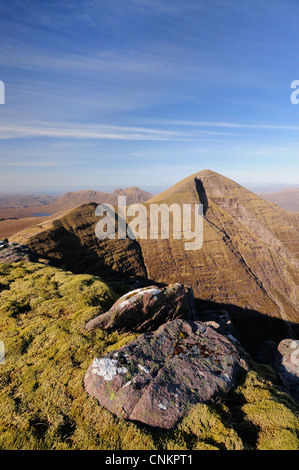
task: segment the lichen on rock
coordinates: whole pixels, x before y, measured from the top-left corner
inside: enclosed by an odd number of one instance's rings
[[[106,381],[111,381],[115,375],[120,374],[124,374],[127,372],[127,368],[118,366],[118,360],[114,359],[111,359],[107,357],[102,357],[104,358],[95,358],[92,364],[92,369],[93,373],[98,375],[104,379]]]

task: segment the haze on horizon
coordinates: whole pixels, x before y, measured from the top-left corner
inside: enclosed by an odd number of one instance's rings
[[[207,168],[222,174],[245,186],[277,183],[287,186],[299,186],[299,106],[291,103],[291,83],[299,78],[295,47],[299,42],[299,5],[295,0],[185,0],[126,0],[98,0],[52,1],[16,0],[10,3],[0,0],[1,59],[0,79],[5,85],[5,104],[0,104],[0,193],[55,193],[81,189],[112,190],[118,187],[138,186],[151,192],[159,192],[187,176]]]

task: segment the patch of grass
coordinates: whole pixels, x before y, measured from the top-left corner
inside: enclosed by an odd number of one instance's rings
[[[9,288],[9,283],[0,283],[0,292],[4,290],[10,289]]]
[[[84,327],[86,322],[109,309],[118,297],[113,288],[97,277],[86,275],[76,275],[48,266],[25,262],[8,265],[0,265],[0,282],[10,287],[0,292],[0,339],[5,344],[5,364],[0,364],[0,449],[61,449],[160,450],[269,449],[298,449],[298,409],[289,396],[283,393],[274,385],[275,377],[270,368],[258,366],[251,370],[225,400],[193,406],[189,413],[173,430],[166,432],[151,431],[128,421],[116,418],[85,392],[83,381],[87,368],[95,357],[117,349],[135,339],[137,335],[109,333],[98,329],[86,331]],[[126,287],[119,284],[119,292],[125,291]]]
[[[108,347],[124,345],[132,339],[129,335],[109,335],[99,330],[91,333],[84,330],[84,326],[87,321],[110,308],[117,298],[112,289],[98,278],[87,275],[74,275],[52,267],[27,263],[17,263],[8,267],[1,266],[1,276],[10,281],[10,290],[2,292],[0,308],[0,338],[5,344],[5,364],[0,365],[0,449],[76,449],[153,448],[152,438],[131,423],[119,421],[87,395],[83,386],[83,378],[90,363],[96,355],[104,354]]]
[[[253,369],[249,371],[243,383],[236,389],[232,395],[231,411],[234,415],[233,422],[236,430],[243,438],[247,440],[247,448],[255,448],[259,450],[292,450],[299,449],[299,421],[298,416],[299,406],[292,400],[290,396],[281,391],[273,382],[273,371],[268,367],[255,364]]]
[[[212,447],[223,450],[243,450],[243,445],[242,441],[233,428],[230,426],[228,421],[224,420],[220,413],[210,405],[200,404],[192,408],[189,414],[184,418],[182,422],[178,427],[178,432],[185,434],[186,438],[190,440],[190,435],[193,436],[193,449],[198,450],[208,447]]]

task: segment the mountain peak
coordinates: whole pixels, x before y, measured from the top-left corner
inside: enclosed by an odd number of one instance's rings
[[[208,169],[203,169],[205,170],[202,170],[198,173],[196,174],[211,176],[218,175],[223,176],[218,173],[212,170]]]
[[[223,195],[239,189],[246,191],[247,190],[232,180],[216,172],[209,169],[204,169],[185,178],[165,191],[155,196],[147,202],[155,203],[167,199],[170,203],[174,198],[177,202],[184,203],[195,202],[194,196],[197,195],[197,200],[200,194],[204,194],[205,198]]]
[[[233,181],[213,171],[207,169],[186,178],[162,193],[145,202],[146,209],[150,203],[167,204],[203,204],[203,244],[200,250],[185,251],[183,238],[154,238],[98,240],[95,236],[95,226],[98,221],[92,204],[85,204],[64,215],[50,227],[45,227],[38,233],[34,231],[14,236],[13,241],[27,243],[33,252],[55,264],[66,266],[68,270],[79,273],[86,272],[112,280],[132,276],[146,277],[151,282],[168,284],[177,282],[187,285],[191,285],[196,298],[219,306],[232,305],[246,313],[247,319],[246,328],[240,327],[245,339],[256,333],[256,312],[265,318],[265,335],[261,332],[261,339],[269,339],[266,326],[270,316],[293,325],[298,324],[299,295],[298,291],[299,277],[299,241],[298,236],[299,222],[296,216],[277,207]],[[116,195],[115,200],[105,198],[105,202],[117,205]],[[233,310],[235,321],[239,322],[238,314]],[[132,201],[126,193],[128,205]]]
[[[233,180],[221,174],[211,170],[207,169],[190,176],[207,182],[209,181],[213,182],[214,185],[221,186],[225,186],[229,185],[230,187],[234,186],[235,187],[242,188],[242,186],[238,183],[237,183]]]

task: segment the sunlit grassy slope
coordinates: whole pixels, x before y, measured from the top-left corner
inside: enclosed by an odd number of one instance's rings
[[[147,430],[133,423],[118,419],[102,407],[84,391],[83,380],[86,370],[94,357],[122,346],[137,336],[126,334],[108,334],[102,330],[85,331],[84,326],[87,321],[109,308],[119,296],[127,290],[127,286],[120,284],[107,285],[100,278],[89,275],[76,275],[49,266],[24,262],[11,265],[0,264],[0,339],[5,345],[5,363],[0,365],[0,449],[105,449],[116,450],[149,449],[298,449],[298,408],[289,397],[276,388],[274,375],[269,367],[253,365],[250,372],[243,378],[234,392],[225,400],[217,400],[209,405],[196,405],[174,430],[163,433]]]

